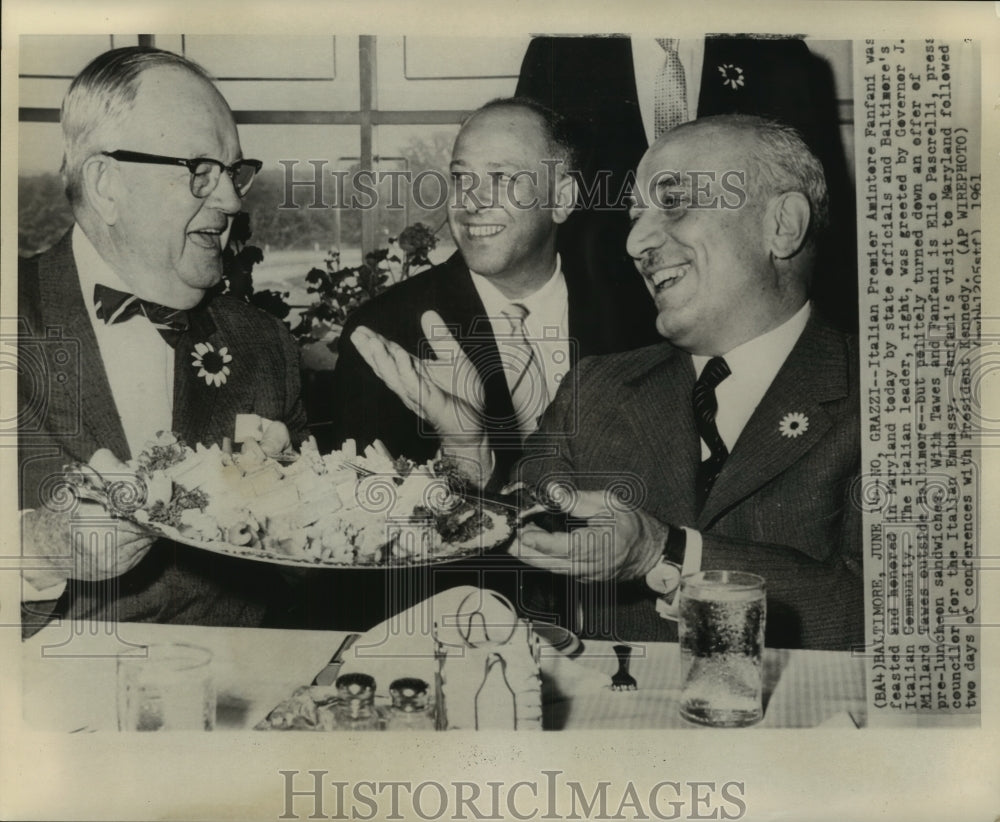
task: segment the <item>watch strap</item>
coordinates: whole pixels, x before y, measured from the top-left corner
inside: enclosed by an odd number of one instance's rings
[[[683,568],[687,539],[687,533],[686,529],[670,525],[664,545],[662,559]]]

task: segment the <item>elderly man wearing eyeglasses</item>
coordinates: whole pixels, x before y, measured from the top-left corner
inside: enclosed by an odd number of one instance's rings
[[[76,224],[51,250],[22,264],[19,273],[19,453],[25,623],[39,623],[54,614],[79,618],[241,625],[261,625],[270,609],[283,608],[281,579],[261,565],[214,556],[163,541],[157,543],[122,520],[114,521],[115,545],[98,550],[80,542],[80,523],[102,511],[83,502],[68,512],[54,489],[65,463],[91,460],[113,474],[159,431],[174,431],[189,443],[219,443],[233,437],[236,414],[251,413],[286,424],[292,443],[305,437],[305,416],[300,398],[298,348],[277,320],[236,299],[217,293],[228,232],[261,163],[244,158],[232,112],[203,69],[178,55],[149,47],[113,49],[95,59],[72,81],[61,111],[64,151],[62,175]]]

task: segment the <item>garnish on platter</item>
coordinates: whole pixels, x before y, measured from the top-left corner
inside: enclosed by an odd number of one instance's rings
[[[196,445],[193,449],[172,433],[160,432],[123,472],[116,459],[103,460],[99,451],[88,465],[69,466],[67,475],[81,497],[100,502],[110,514],[136,522],[154,533],[207,550],[280,564],[355,567],[428,564],[476,553],[498,546],[510,536],[516,513],[505,506],[462,493],[456,486],[449,466],[441,462],[418,465],[403,459],[393,459],[378,441],[360,454],[350,439],[337,451],[321,455],[313,438],[306,441],[298,454],[290,451],[282,440],[284,426],[250,415],[238,416],[235,439],[243,446],[237,454],[229,447]],[[117,465],[117,471],[102,472],[101,464]]]

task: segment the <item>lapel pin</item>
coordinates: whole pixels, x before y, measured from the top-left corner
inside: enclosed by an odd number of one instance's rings
[[[227,364],[234,358],[228,353],[228,347],[220,347],[217,352],[212,344],[207,342],[196,343],[191,355],[193,359],[192,366],[198,370],[197,376],[204,379],[207,385],[218,387],[226,383],[230,370]]]
[[[717,67],[722,78],[723,85],[735,90],[745,85],[744,72],[742,68],[731,64],[725,64]]]
[[[799,412],[793,412],[785,415],[781,420],[779,424],[779,431],[782,436],[789,438],[796,438],[807,432],[809,423],[807,416]]]

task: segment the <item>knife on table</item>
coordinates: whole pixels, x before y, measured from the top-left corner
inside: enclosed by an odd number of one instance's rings
[[[333,685],[336,680],[340,669],[344,661],[345,654],[361,636],[359,633],[351,633],[346,636],[328,663],[316,676],[311,684],[314,686],[324,686]]]

